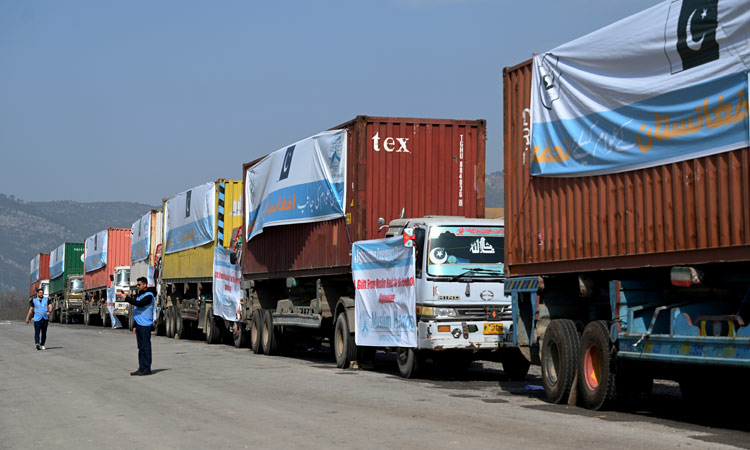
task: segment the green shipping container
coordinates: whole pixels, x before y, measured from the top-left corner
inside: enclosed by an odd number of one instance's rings
[[[68,277],[83,274],[83,267],[84,243],[64,243],[50,253],[50,287],[49,292],[51,296],[64,290]]]

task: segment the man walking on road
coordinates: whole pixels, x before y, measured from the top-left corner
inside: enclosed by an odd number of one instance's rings
[[[48,298],[44,296],[44,292],[43,288],[37,288],[37,296],[30,301],[29,305],[30,307],[24,323],[28,324],[33,313],[34,326],[35,330],[35,345],[37,350],[45,350],[46,336],[52,306]]]
[[[127,297],[126,301],[134,306],[133,310],[134,320],[134,330],[137,340],[139,363],[139,367],[137,371],[131,373],[132,376],[140,376],[151,375],[152,352],[151,349],[151,330],[153,322],[153,315],[155,300],[153,292],[148,289],[148,283],[146,277],[138,277],[137,284],[138,295],[135,299],[131,296]]]

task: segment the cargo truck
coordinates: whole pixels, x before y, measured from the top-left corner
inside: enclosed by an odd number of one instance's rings
[[[107,290],[111,288],[115,289],[115,295],[126,295],[129,291],[131,249],[130,242],[130,229],[122,228],[109,228],[87,238],[84,244],[84,272],[83,276],[84,290],[83,318],[86,325],[100,324],[105,327],[110,325],[111,321],[107,305]],[[125,302],[117,302],[114,306],[114,313],[121,322],[127,323],[129,303]]]
[[[49,278],[49,263],[50,253],[39,253],[30,261],[30,299],[36,296],[36,292],[37,288],[41,287],[48,290]],[[45,295],[48,295],[48,291],[45,289]]]
[[[131,230],[131,252],[130,275],[130,287],[131,291],[135,289],[136,283],[138,278],[143,277],[148,278],[150,287],[155,287],[154,279],[155,267],[158,258],[157,249],[161,249],[163,230],[163,214],[161,210],[152,210],[147,213],[132,225]],[[132,313],[132,305],[129,305],[128,314],[128,325],[129,329],[133,328],[134,321]],[[116,300],[123,300],[122,293]]]
[[[204,184],[164,200],[163,241],[160,260],[156,264],[158,268],[158,303],[157,332],[179,339],[195,336],[202,330],[209,344],[220,343],[227,332],[224,322],[214,315],[212,303],[213,297],[214,254],[216,248],[227,248],[231,245],[232,229],[240,227],[242,222],[241,204],[242,181],[219,179],[214,182]]]
[[[84,243],[63,243],[50,253],[49,269],[50,277],[50,300],[53,304],[52,321],[58,321],[62,323],[71,323],[75,319],[82,319],[83,311],[83,269]]]
[[[748,56],[749,13],[745,3],[727,0],[697,13],[689,1],[664,3],[503,71],[506,244],[506,292],[512,293],[515,340],[527,358],[541,365],[543,385],[549,402],[578,402],[594,411],[649,394],[654,378],[677,380],[685,398],[720,402],[746,391],[750,352],[750,155],[748,147],[748,71],[739,56]],[[688,43],[692,18],[702,17],[710,34]]]
[[[385,218],[399,218],[390,223],[389,235],[399,235],[406,227],[417,230],[417,312],[419,344],[417,348],[394,348],[402,377],[415,376],[419,362],[427,358],[453,365],[467,365],[475,358],[497,358],[500,349],[512,345],[510,301],[503,294],[502,236],[493,241],[499,251],[486,267],[477,266],[442,274],[429,261],[428,253],[436,248],[443,233],[456,237],[461,251],[468,253],[472,237],[457,238],[458,229],[480,229],[503,235],[502,221],[484,221],[484,164],[486,125],[484,121],[416,119],[360,116],[333,129],[284,148],[264,158],[244,165],[245,210],[240,250],[244,295],[243,313],[233,330],[236,345],[242,345],[247,332],[254,353],[274,354],[298,343],[329,341],[339,367],[345,368],[372,357],[374,348],[355,347],[354,285],[352,279],[352,242],[384,237]],[[522,377],[529,365],[510,350],[505,371]],[[309,173],[319,173],[318,179],[311,180]],[[428,217],[432,214],[451,217]]]

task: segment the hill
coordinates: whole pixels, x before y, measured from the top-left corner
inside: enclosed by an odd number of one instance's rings
[[[29,261],[38,253],[47,253],[64,242],[82,242],[88,237],[108,227],[117,227],[130,228],[135,221],[149,210],[158,208],[140,203],[122,202],[103,202],[83,203],[71,201],[36,202],[25,202],[12,196],[0,195],[0,291],[16,290],[25,293],[29,285]]]
[[[498,171],[486,175],[485,184],[485,206],[488,208],[504,208],[504,171]]]

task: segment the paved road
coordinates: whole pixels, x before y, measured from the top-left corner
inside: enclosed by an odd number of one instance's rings
[[[712,413],[689,413],[674,385],[660,384],[651,403],[634,412],[595,412],[543,402],[541,393],[525,391],[525,384],[539,384],[538,370],[523,383],[504,381],[499,365],[476,362],[470,371],[454,380],[437,375],[417,381],[398,378],[392,358],[381,354],[373,370],[338,370],[327,352],[299,352],[292,357],[266,357],[229,346],[210,346],[203,342],[153,337],[155,375],[131,378],[128,373],[138,367],[135,337],[126,331],[76,325],[50,324],[47,351],[36,351],[33,346],[33,327],[19,322],[0,322],[0,449],[54,448],[58,449],[275,448],[463,448],[553,449],[570,448],[718,449],[750,446],[744,423],[729,423]]]

